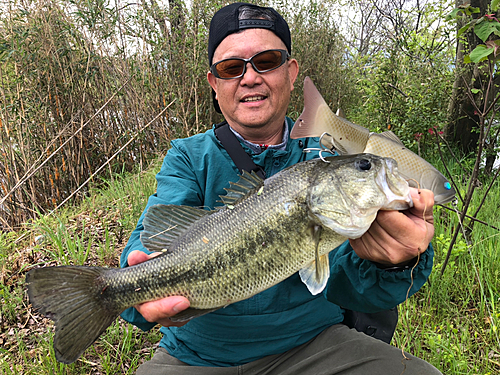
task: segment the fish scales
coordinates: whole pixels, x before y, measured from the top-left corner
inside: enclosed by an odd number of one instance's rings
[[[144,218],[143,244],[150,251],[167,251],[146,262],[122,269],[79,266],[50,267],[33,269],[27,274],[28,296],[34,308],[55,321],[54,351],[57,360],[64,363],[72,363],[98,338],[123,310],[134,305],[172,295],[186,296],[190,302],[190,308],[174,316],[172,320],[187,320],[250,297],[276,284],[297,272],[307,288],[315,295],[322,291],[329,277],[328,253],[347,239],[360,237],[369,227],[379,209],[407,209],[411,204],[408,183],[399,175],[394,160],[366,154],[312,160],[296,164],[263,181],[255,177],[248,178],[243,176],[233,189],[229,188],[226,202],[235,203],[211,212],[190,207],[157,205],[150,207]]]
[[[399,138],[389,130],[380,134],[371,132],[367,129],[335,114],[331,110],[309,77],[304,79],[304,109],[291,131],[290,137],[293,139],[305,137],[321,137],[322,145],[343,155],[347,154],[368,153],[380,156],[394,158],[398,163],[399,171],[408,181],[411,187],[433,190],[435,203],[443,204],[452,201],[455,197],[456,192],[454,188],[444,175],[429,163],[405,147]]]
[[[314,244],[307,232],[311,224],[303,218],[308,216],[306,201],[308,183],[307,168],[301,164],[294,172],[275,179],[268,179],[260,195],[255,194],[245,199],[232,209],[226,208],[202,219],[191,227],[190,235],[179,238],[168,252],[141,266],[147,270],[123,270],[119,273],[111,276],[106,292],[116,296],[123,295],[120,299],[124,307],[171,295],[182,295],[189,299],[193,308],[210,309],[238,301],[266,289],[289,276],[314,257]],[[345,241],[340,235],[334,247]],[[118,289],[112,288],[113,284],[119,285]],[[122,286],[129,284],[128,289]]]

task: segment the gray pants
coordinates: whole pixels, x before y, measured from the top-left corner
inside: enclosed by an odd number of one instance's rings
[[[337,324],[325,330],[313,340],[281,354],[268,356],[240,366],[230,367],[207,367],[189,366],[173,357],[163,348],[159,348],[151,360],[140,366],[137,372],[138,375],[237,375],[329,375],[333,374],[404,375],[414,375],[419,374],[426,375],[441,374],[436,368],[424,361],[405,352],[406,360],[400,349],[360,333],[341,324]]]

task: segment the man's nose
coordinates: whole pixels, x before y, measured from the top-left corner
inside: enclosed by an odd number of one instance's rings
[[[241,83],[244,84],[250,84],[260,77],[260,73],[255,70],[253,66],[250,62],[247,62],[246,67],[246,69],[242,78],[241,79]]]

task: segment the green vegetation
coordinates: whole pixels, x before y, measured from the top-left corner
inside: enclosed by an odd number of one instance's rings
[[[133,373],[142,360],[151,356],[160,338],[158,330],[145,333],[118,319],[80,361],[68,366],[58,363],[53,356],[51,327],[52,323],[29,309],[25,291],[25,274],[30,267],[69,264],[80,264],[118,267],[119,256],[145,205],[148,197],[153,194],[156,186],[154,176],[160,166],[157,161],[146,171],[134,175],[116,176],[99,190],[92,190],[88,197],[78,206],[52,216],[44,216],[28,224],[20,231],[0,234],[0,278],[1,282],[0,297],[0,374],[81,374],[98,373],[102,374]]]
[[[207,78],[206,42],[210,17],[223,3],[210,0],[150,2],[127,4],[105,0],[8,0],[0,5],[0,374],[96,374],[133,373],[139,364],[151,356],[160,337],[157,330],[145,333],[118,320],[77,363],[67,366],[56,363],[52,352],[50,322],[31,310],[25,294],[24,275],[31,267],[68,264],[118,266],[118,258],[146,202],[155,189],[154,173],[159,167],[158,155],[164,155],[171,139],[200,133],[222,119],[213,109]],[[298,60],[301,68],[288,113],[295,119],[303,109],[302,82],[309,75],[333,110],[341,107],[349,119],[375,131],[393,130],[406,145],[444,172],[447,168],[461,195],[457,208],[482,222],[463,217],[465,230],[460,227],[460,214],[441,207],[435,207],[435,270],[423,289],[400,307],[400,323],[393,343],[429,361],[446,374],[491,374],[500,373],[500,342],[498,330],[500,315],[499,232],[500,189],[493,165],[499,151],[500,131],[498,109],[499,92],[497,66],[499,40],[498,1],[479,0],[473,5],[452,1],[403,2],[403,10],[390,1],[325,0],[258,2],[276,7],[289,22],[293,40],[292,56]],[[77,191],[75,198],[55,210],[63,201]]]
[[[52,323],[29,308],[25,290],[25,274],[30,268],[41,265],[77,264],[118,266],[118,258],[149,196],[155,189],[154,176],[159,167],[158,162],[145,172],[120,176],[106,182],[106,188],[95,190],[78,206],[52,216],[44,216],[17,232],[0,234],[0,298],[0,374],[100,374],[133,373],[137,366],[152,355],[160,338],[157,328],[145,333],[119,319],[74,365],[63,365],[56,362],[52,352]],[[400,320],[393,344],[427,360],[446,374],[496,374],[500,369],[500,357],[498,327],[500,323],[500,254],[497,249],[500,231],[477,222],[470,236],[472,246],[467,246],[462,235],[452,251],[451,262],[442,277],[440,272],[454,228],[458,225],[458,214],[437,206],[434,211],[436,233],[433,243],[436,253],[434,270],[428,283],[414,296],[400,306]],[[487,201],[478,218],[498,228],[500,221],[497,214],[500,200],[500,187],[497,183],[488,196]],[[450,169],[458,174],[459,170],[450,165]],[[474,199],[472,205],[479,205],[478,199]]]

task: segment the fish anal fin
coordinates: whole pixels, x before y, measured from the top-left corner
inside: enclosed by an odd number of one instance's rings
[[[203,217],[212,213],[214,211],[209,211],[202,209],[188,206],[166,205],[157,204],[149,207],[145,215],[143,222],[144,229],[141,233],[140,238],[143,245],[147,250],[154,252],[163,252],[168,251],[170,244],[187,231],[190,226],[195,222],[199,220]]]
[[[220,308],[208,309],[202,309],[192,308],[190,307],[169,318],[173,322],[185,322],[195,318],[209,313],[219,309]]]

